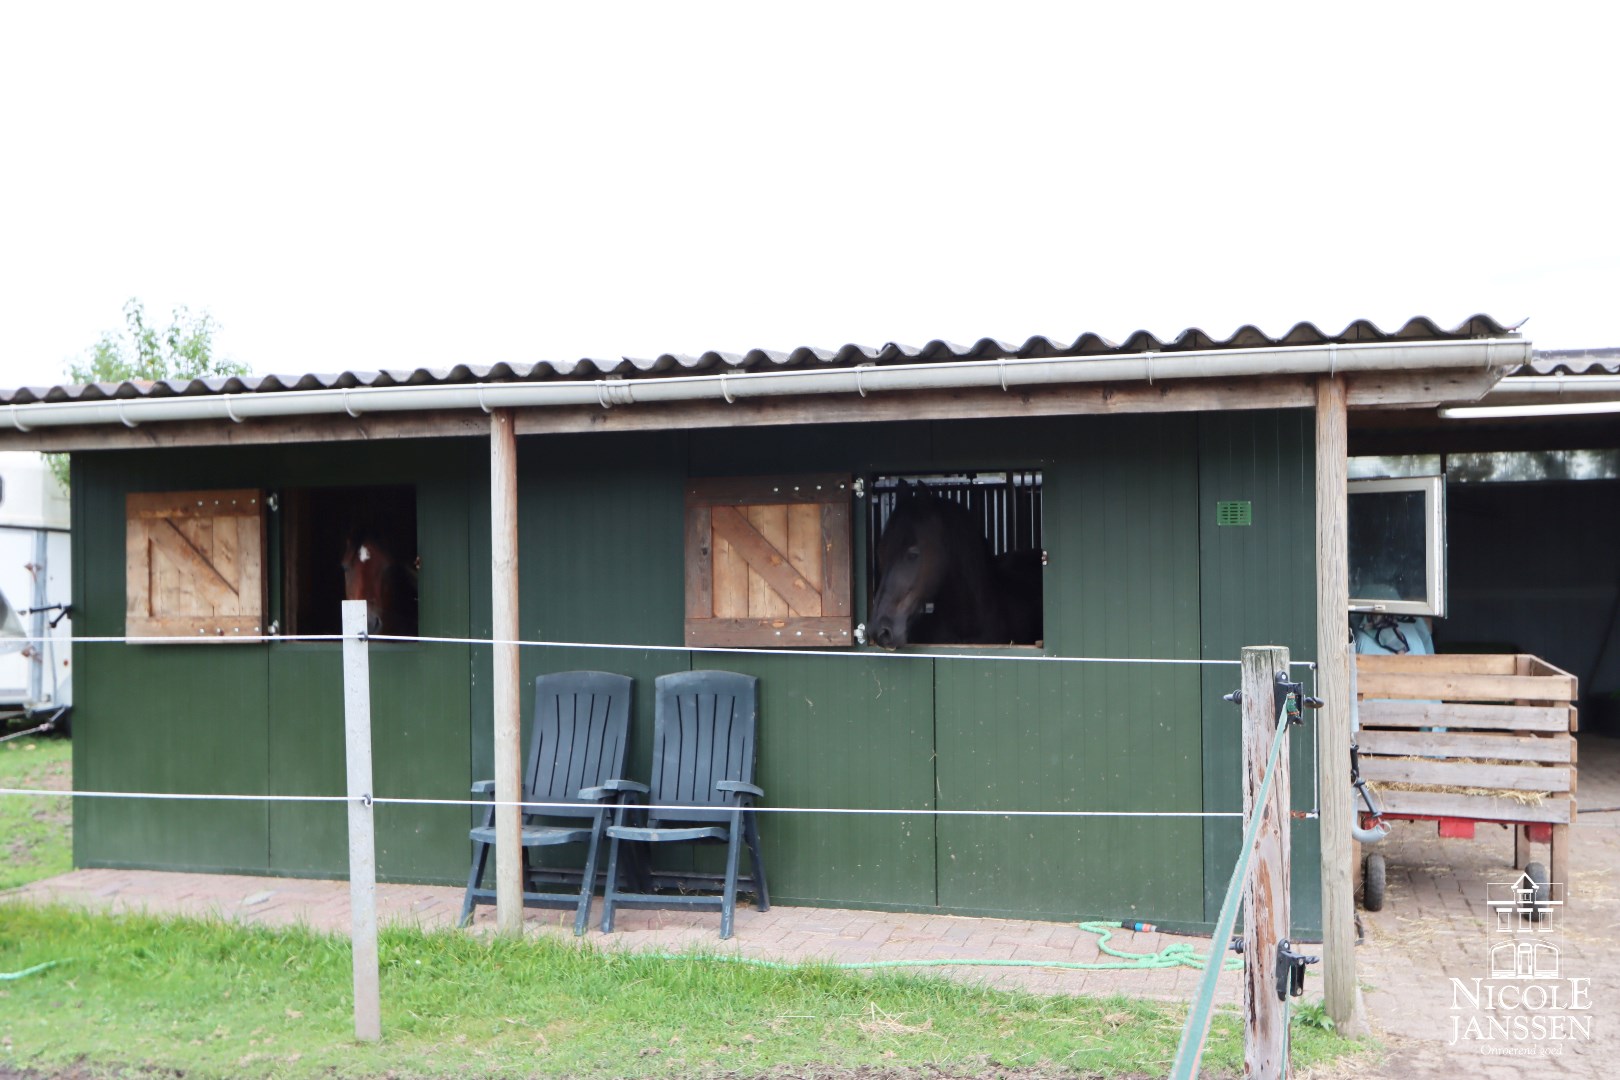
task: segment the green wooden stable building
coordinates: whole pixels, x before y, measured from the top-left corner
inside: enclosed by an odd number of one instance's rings
[[[1449,331],[1419,319],[1390,334],[1362,322],[1329,336],[1304,323],[1278,339],[1247,328],[1230,339],[1047,342],[668,357],[653,363],[545,365],[11,392],[0,415],[5,445],[73,451],[74,631],[80,637],[129,635],[134,603],[207,606],[205,585],[135,557],[136,508],[209,493],[253,493],[261,539],[257,566],[233,549],[227,578],[259,591],[260,609],[193,644],[81,644],[77,653],[74,782],[77,789],[335,795],[344,792],[340,643],[276,638],[336,632],[333,539],[346,512],[409,521],[418,570],[417,637],[451,639],[371,644],[376,794],[457,799],[494,767],[492,655],[494,626],[491,416],[515,427],[519,630],[524,640],[581,644],[521,649],[523,683],[544,671],[599,667],[638,679],[632,776],[644,772],[655,675],[692,666],[726,667],[761,677],[760,780],[769,806],[916,810],[893,815],[766,814],[761,822],[776,902],[1048,918],[1121,917],[1192,929],[1212,923],[1234,859],[1240,824],[1233,818],[1045,818],[932,815],[933,809],[1229,812],[1241,808],[1239,712],[1221,698],[1238,684],[1235,666],[1108,663],[1109,658],[1234,661],[1245,644],[1283,643],[1300,662],[1318,658],[1321,394],[1358,409],[1478,398],[1529,346],[1482,317]],[[830,552],[847,578],[847,622],[861,624],[869,601],[872,485],[891,477],[993,477],[1037,476],[1045,617],[1040,641],[928,659],[848,644],[739,653],[688,651],[693,602],[689,493],[715,481],[790,487],[799,479],[842,477],[849,550]],[[75,864],[337,878],[346,875],[346,817],[342,804],[81,800],[75,806]],[[389,806],[378,810],[378,872],[386,879],[452,883],[466,879],[468,809]],[[1294,821],[1294,925],[1302,932],[1323,926],[1317,820]],[[1295,809],[1316,810],[1314,737],[1295,742]]]

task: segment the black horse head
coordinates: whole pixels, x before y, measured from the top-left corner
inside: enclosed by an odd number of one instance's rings
[[[1006,625],[989,546],[978,523],[963,506],[937,498],[920,488],[902,487],[897,505],[891,513],[877,546],[878,584],[870,615],[872,642],[886,649],[917,643],[1004,643]]]

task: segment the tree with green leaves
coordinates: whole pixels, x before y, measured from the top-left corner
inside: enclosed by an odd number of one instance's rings
[[[184,305],[174,308],[166,328],[149,324],[142,301],[132,297],[124,306],[125,326],[121,332],[105,331],[86,354],[69,362],[66,373],[70,382],[78,384],[136,381],[187,380],[196,378],[247,374],[249,366],[214,355],[214,337],[219,325],[207,311],[194,316]],[[69,460],[67,454],[48,455],[52,471],[66,488],[69,480]]]

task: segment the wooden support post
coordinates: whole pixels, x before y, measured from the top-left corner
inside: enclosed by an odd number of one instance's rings
[[[1275,776],[1263,805],[1257,802],[1278,728],[1274,690],[1277,674],[1289,672],[1289,650],[1281,647],[1245,647],[1242,651],[1242,743],[1245,768],[1244,811],[1246,820],[1263,814],[1255,842],[1253,859],[1244,887],[1244,956],[1245,1078],[1281,1078],[1287,1074],[1289,1039],[1287,1005],[1276,993],[1276,960],[1278,943],[1290,936],[1290,768],[1288,747],[1281,751]]]
[[[1345,382],[1342,376],[1317,376],[1315,436],[1318,695],[1324,704],[1316,722],[1322,904],[1323,969],[1326,1012],[1345,1031],[1355,1026],[1357,1008],[1354,945],[1353,841],[1354,795],[1350,780],[1350,663],[1348,616],[1349,600],[1347,534],[1347,415]]]
[[[510,410],[493,410],[490,431],[492,611],[493,647],[493,749],[495,792],[497,929],[502,934],[521,935],[523,917],[521,827],[521,767],[520,658],[516,640],[520,637],[518,563],[517,470],[515,430]]]
[[[355,1035],[362,1041],[380,1040],[379,962],[375,900],[376,888],[375,849],[372,797],[372,760],[368,647],[365,640],[367,625],[367,602],[342,601],[345,727],[352,948]]]

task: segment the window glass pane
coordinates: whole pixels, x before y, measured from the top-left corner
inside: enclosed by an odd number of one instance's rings
[[[1425,494],[1421,491],[1374,491],[1350,493],[1348,500],[1348,536],[1350,595],[1354,600],[1399,600],[1421,602],[1427,600]]]
[[[1353,479],[1364,479],[1390,477],[1435,476],[1441,473],[1441,458],[1439,454],[1412,454],[1356,457],[1348,458],[1348,478]]]
[[[1620,450],[1563,450],[1508,452],[1458,453],[1447,455],[1446,468],[1448,480],[1460,482],[1518,482],[1611,479],[1620,478]]]

